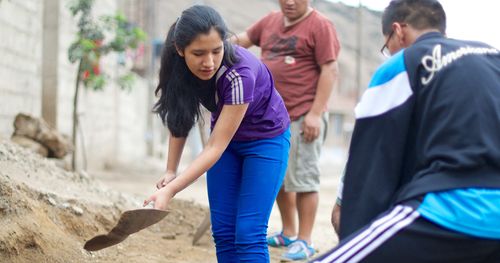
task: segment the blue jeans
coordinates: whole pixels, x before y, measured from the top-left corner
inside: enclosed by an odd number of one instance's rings
[[[274,138],[251,141],[231,142],[219,160],[207,173],[207,183],[213,236],[215,242],[218,262],[224,263],[229,262],[270,262],[266,238],[269,217],[277,194],[282,184],[287,166],[290,143],[290,131],[288,130]]]

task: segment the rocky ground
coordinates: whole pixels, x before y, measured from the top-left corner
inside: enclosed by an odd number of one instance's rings
[[[153,186],[162,169],[163,161],[146,162],[142,161],[132,164],[110,167],[105,171],[93,171],[87,173],[69,173],[57,167],[53,161],[43,158],[8,141],[0,139],[0,262],[216,262],[214,246],[208,230],[200,240],[198,245],[191,246],[193,234],[206,215],[207,209],[205,182],[203,178],[178,195],[169,206],[171,213],[159,223],[129,237],[123,242],[115,246],[96,252],[88,252],[83,249],[84,242],[98,234],[107,233],[114,225],[124,210],[140,208],[144,198],[155,190]],[[338,169],[328,161],[323,161],[323,165],[331,176],[325,176],[322,183],[321,199],[313,237],[316,247],[323,252],[338,241],[329,222],[331,208],[335,197]],[[271,231],[278,231],[281,226],[277,209],[273,209],[269,226]],[[272,262],[278,262],[283,249],[271,249]]]

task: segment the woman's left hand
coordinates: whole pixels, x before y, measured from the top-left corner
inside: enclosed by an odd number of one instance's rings
[[[171,191],[169,187],[163,187],[157,191],[147,199],[145,200],[143,205],[144,207],[148,205],[149,203],[153,201],[154,203],[154,208],[157,209],[162,210],[166,210],[167,206],[169,202],[174,196],[175,194]]]

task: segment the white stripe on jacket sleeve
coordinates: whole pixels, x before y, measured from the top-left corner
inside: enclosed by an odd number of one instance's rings
[[[356,107],[355,112],[356,119],[378,116],[387,112],[401,105],[413,94],[406,71],[403,71],[387,82],[380,85],[368,88],[364,93],[360,101]]]

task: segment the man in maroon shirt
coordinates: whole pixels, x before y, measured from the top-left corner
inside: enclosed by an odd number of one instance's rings
[[[261,47],[261,58],[271,71],[277,88],[284,100],[292,122],[291,127],[292,134],[289,164],[284,184],[278,195],[277,200],[281,215],[283,227],[281,232],[269,236],[268,244],[272,246],[289,246],[288,252],[282,255],[285,260],[300,260],[311,256],[316,252],[312,246],[311,235],[318,205],[319,175],[318,161],[328,122],[327,103],[338,76],[337,58],[340,48],[335,29],[331,21],[310,6],[309,0],[279,0],[281,11],[273,12],[258,21],[246,31],[233,38],[234,42],[247,48],[253,45]],[[298,229],[296,222],[296,213],[298,213]]]

